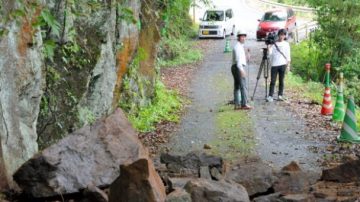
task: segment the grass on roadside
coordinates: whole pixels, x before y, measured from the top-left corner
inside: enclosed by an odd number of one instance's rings
[[[168,121],[179,122],[179,112],[182,106],[181,99],[178,94],[173,91],[167,90],[164,85],[159,80],[156,85],[156,93],[155,97],[150,105],[140,109],[136,114],[129,114],[129,120],[132,124],[134,128],[141,132],[148,132],[155,129],[156,122],[164,121]]]
[[[301,77],[290,72],[288,72],[285,78],[286,89],[287,88],[292,89],[292,90],[297,92],[305,98],[317,103],[322,103],[323,95],[324,91],[324,87],[325,86],[320,83],[311,81],[307,82],[302,79]]]
[[[158,58],[158,64],[162,67],[170,67],[193,63],[201,60],[204,57],[200,49],[194,48],[196,41],[190,40],[192,39],[182,38],[164,38],[161,43],[160,46],[160,56],[162,56]]]
[[[230,160],[234,160],[242,156],[247,156],[251,155],[254,149],[255,145],[253,126],[252,121],[250,117],[246,111],[234,111],[232,105],[221,106],[216,115],[216,132],[218,139],[210,143],[212,147],[212,153],[216,155],[222,155],[225,159]]]

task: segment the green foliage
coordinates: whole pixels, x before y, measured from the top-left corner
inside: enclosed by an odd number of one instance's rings
[[[129,24],[132,23],[132,24],[136,24],[137,22],[137,20],[135,19],[133,11],[129,8],[122,6],[119,2],[117,5],[118,20],[123,20]]]
[[[56,45],[54,41],[55,40],[50,39],[45,41],[44,41],[43,45],[44,47],[43,49],[44,57],[52,61],[53,62],[54,53],[55,47],[56,49]]]
[[[181,104],[179,96],[175,92],[167,90],[163,84],[159,81],[156,81],[155,95],[150,105],[140,108],[138,112],[129,115],[129,119],[132,124],[138,131],[142,132],[146,132],[150,131],[154,129],[156,124],[161,121],[170,121],[177,122],[179,121],[179,117],[178,113],[182,105]]]
[[[95,58],[90,59],[89,57],[93,54],[86,52],[86,49],[82,48],[75,40],[75,42],[71,42],[64,45],[60,47],[61,59],[64,64],[65,64],[64,68],[76,68],[81,70],[82,69],[89,66],[91,64],[95,64]]]
[[[278,3],[281,3],[291,5],[305,6],[307,4],[307,0],[277,0]]]
[[[253,123],[249,115],[244,111],[234,111],[233,106],[228,105],[224,106],[221,106],[216,115],[216,134],[218,135],[218,139],[215,140],[210,143],[214,148],[210,151],[216,155],[221,155],[228,160],[237,160],[241,156],[249,155],[253,154],[255,146],[255,141],[254,136],[255,132]]]
[[[285,81],[287,88],[288,88],[299,93],[299,94],[303,95],[303,98],[308,99],[316,103],[322,103],[323,96],[324,90],[324,85],[318,82],[309,81],[305,80],[301,77],[290,72],[286,74]],[[332,92],[336,92],[335,90],[335,86],[331,86],[332,88]]]
[[[41,12],[41,14],[38,20],[42,25],[44,24],[49,27],[51,28],[53,34],[58,37],[60,36],[60,25],[58,21],[55,18],[50,12],[48,9],[43,9]],[[44,21],[43,22],[43,23],[40,22]]]
[[[148,105],[145,100],[147,100],[145,96],[145,90],[150,90],[151,86],[148,80],[140,75],[138,71],[140,66],[140,62],[147,58],[148,55],[143,48],[139,47],[136,54],[128,68],[127,72],[123,78],[122,83],[122,93],[119,105],[122,109],[131,114],[136,114],[139,110],[139,108],[144,107]]]
[[[18,19],[22,17],[25,17],[26,15],[25,7],[20,7],[20,9],[16,9],[11,12],[10,13],[9,18],[12,19]]]
[[[159,45],[158,59],[158,63],[160,67],[178,66],[179,65],[192,63],[201,60],[203,56],[200,50],[194,48],[194,42],[191,41],[191,38],[196,38],[198,26],[192,24],[192,22],[188,14],[189,12],[190,6],[196,6],[192,0],[175,0],[171,1],[163,0],[161,2],[163,6],[163,11],[161,14],[164,25],[162,28],[162,36],[163,36]],[[209,4],[209,1],[203,0],[203,3]]]
[[[359,111],[360,108],[358,107],[357,106],[356,111],[357,122],[358,132],[360,129],[360,109]]]
[[[360,11],[360,2],[349,0],[307,0],[310,5],[316,8],[317,12],[317,20],[319,24],[319,29],[311,35],[311,39],[303,42],[298,45],[292,46],[292,60],[293,72],[299,75],[306,80],[312,80],[320,82],[324,81],[324,64],[330,62],[332,66],[331,75],[332,80],[335,81],[340,72],[344,72],[344,76],[346,81],[345,95],[354,95],[356,104],[360,104],[360,81],[360,68],[359,64],[360,58],[360,17],[358,14]]]
[[[331,61],[332,65],[336,67],[341,67],[344,63],[344,58],[350,56],[353,49],[359,47],[360,43],[360,17],[358,14],[360,11],[360,2],[351,0],[308,0],[311,5],[316,8],[317,14],[317,20],[319,24],[320,28],[319,33],[315,37],[315,42],[321,46],[322,50],[329,50],[328,61]]]
[[[350,95],[354,96],[355,101],[357,105],[360,105],[360,76],[359,78],[360,72],[360,48],[357,48],[352,51],[351,57],[346,57],[344,63],[340,69],[339,67],[339,71],[343,71],[344,72],[345,84],[345,94],[346,96]]]
[[[160,67],[169,67],[176,66],[184,64],[188,64],[201,60],[203,56],[202,52],[198,49],[194,48],[194,43],[196,42],[191,41],[190,40],[183,37],[179,38],[163,38],[161,42],[160,43],[160,49],[158,55],[159,59],[158,60]]]
[[[169,1],[163,0],[162,2],[163,8],[164,6],[161,16],[164,23],[163,29],[162,33],[164,37],[174,37],[176,38],[186,36],[190,36],[191,34],[190,30],[192,30],[191,26],[192,24],[191,20],[188,13],[189,13],[190,6],[192,1],[190,0],[173,0]]]
[[[78,119],[80,123],[80,125],[91,124],[95,122],[96,120],[96,118],[93,112],[86,107],[80,107],[78,111]]]
[[[324,59],[327,53],[326,51],[322,51],[320,47],[315,43],[309,40],[305,40],[298,44],[291,44],[292,65],[292,69],[293,73],[300,75],[303,79],[308,80],[319,81],[323,81],[325,71],[324,70],[324,65],[327,61]]]

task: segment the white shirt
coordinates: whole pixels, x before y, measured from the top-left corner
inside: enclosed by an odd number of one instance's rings
[[[286,65],[291,61],[290,52],[290,46],[288,42],[287,41],[283,41],[281,42],[276,42],[276,46],[277,45],[279,50],[284,54],[284,56],[279,52],[275,46],[273,44],[269,50],[269,55],[271,55],[272,66],[277,66]]]
[[[247,63],[246,60],[246,56],[245,52],[244,45],[242,44],[238,41],[233,48],[232,63],[233,65],[236,64],[240,71],[243,67],[244,65],[245,67]]]

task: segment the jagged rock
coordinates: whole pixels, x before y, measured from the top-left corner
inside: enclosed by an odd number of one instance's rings
[[[160,175],[162,181],[165,187],[166,194],[168,194],[173,191],[174,191],[174,188],[172,182],[168,176],[166,175]]]
[[[215,167],[219,170],[222,171],[223,163],[223,161],[221,157],[211,156],[213,155],[208,155],[204,153],[195,152],[191,152],[183,156],[170,154],[168,153],[163,153],[160,157],[161,163],[165,163],[168,169],[169,175],[169,176],[173,176],[178,177],[179,175],[182,177],[198,177],[199,175],[199,170],[201,166],[207,166],[210,168]]]
[[[173,188],[184,188],[187,183],[194,178],[180,178],[172,177],[174,178],[169,178],[169,179],[171,182]]]
[[[272,202],[279,201],[280,196],[281,198],[281,193],[274,193],[267,195],[254,198],[253,201],[256,202]]]
[[[86,188],[89,184],[102,187],[110,185],[120,174],[119,165],[134,162],[141,158],[147,158],[148,154],[137,137],[137,135],[121,110],[119,108],[115,113],[106,118],[100,120],[90,126],[86,126],[64,138],[56,144],[51,146],[35,156],[24,164],[14,175],[15,180],[25,192],[36,197],[45,197],[63,194],[73,193]]]
[[[360,186],[359,182],[344,183],[340,183],[327,181],[320,181],[311,186],[311,194],[313,194],[315,198],[316,196],[316,201],[348,201],[356,201],[357,198],[360,198],[359,186]]]
[[[185,190],[178,188],[177,188],[167,196],[165,202],[192,202],[190,194],[185,191]]]
[[[264,193],[268,191],[272,186],[276,179],[276,177],[273,172],[272,167],[266,164],[259,160],[258,161],[247,163],[240,163],[232,168],[228,173],[226,173],[225,179],[231,180],[244,186],[249,194],[251,196],[258,193]]]
[[[310,188],[310,184],[309,177],[306,172],[297,171],[291,172],[293,171],[283,171],[278,174],[278,178],[275,183],[274,181],[273,187],[275,191],[276,192],[280,192],[283,194],[299,194],[306,193],[308,192]]]
[[[144,201],[149,202],[165,201],[166,195],[164,186],[159,176],[156,172],[152,162],[147,159],[139,159],[139,160],[129,165],[122,165],[120,170],[121,174],[110,187],[110,191],[109,202],[140,202]]]
[[[245,188],[241,185],[233,182],[217,181],[207,180],[199,178],[200,179],[194,179],[190,181],[185,185],[185,190],[192,195],[191,196],[192,201],[200,202],[204,201],[211,202],[225,201],[238,202],[250,202],[249,197]]]
[[[158,156],[154,158],[153,161],[154,166],[157,171],[157,172],[162,173],[166,173],[167,171],[167,169],[166,164],[160,162],[160,157]]]
[[[285,202],[306,202],[315,201],[315,197],[313,195],[303,194],[289,194],[291,195],[286,195],[282,197],[281,197],[280,201]]]
[[[354,161],[350,161],[346,163],[340,165],[334,168],[323,170],[321,178],[322,180],[329,181],[341,182],[342,183],[359,181],[360,179],[360,160],[356,160]]]
[[[219,181],[220,180],[224,178],[221,174],[217,168],[214,167],[210,169],[210,173],[212,178]]]
[[[211,177],[209,169],[207,166],[201,166],[200,169],[200,178],[211,180]]]
[[[301,171],[301,169],[297,162],[293,161],[291,163],[287,165],[282,168],[282,171],[289,171],[293,172],[297,171]]]
[[[28,23],[32,20],[26,15],[16,20],[10,20],[1,24],[8,32],[0,36],[0,118],[0,190],[7,188],[15,188],[16,186],[13,181],[12,176],[18,168],[35,154],[38,150],[36,125],[40,108],[40,103],[43,92],[42,90],[45,79],[43,73],[44,67],[42,49],[42,39],[40,31]],[[19,9],[12,3],[2,3],[2,10],[12,10]],[[5,15],[0,17],[4,19]],[[30,48],[28,44],[32,44]],[[11,5],[15,6],[12,9]]]

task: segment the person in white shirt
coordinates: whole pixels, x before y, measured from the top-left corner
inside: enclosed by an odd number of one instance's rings
[[[275,85],[276,83],[277,75],[279,75],[279,83],[278,100],[283,101],[284,99],[283,95],[284,89],[284,80],[285,74],[287,67],[290,71],[290,64],[291,60],[290,53],[290,47],[289,43],[285,40],[287,31],[284,29],[280,29],[278,32],[279,39],[278,40],[274,45],[270,45],[269,50],[269,54],[271,58],[271,80],[270,84],[269,95],[266,100],[269,102],[273,102],[273,97]]]
[[[244,109],[251,109],[252,107],[247,104],[247,96],[246,77],[245,68],[247,64],[247,59],[244,47],[244,45],[247,34],[243,32],[239,31],[237,33],[237,40],[238,40],[233,49],[232,61],[232,65],[231,69],[234,80],[234,103],[235,107],[234,108],[235,110]],[[239,94],[241,94],[241,98],[240,100]]]

